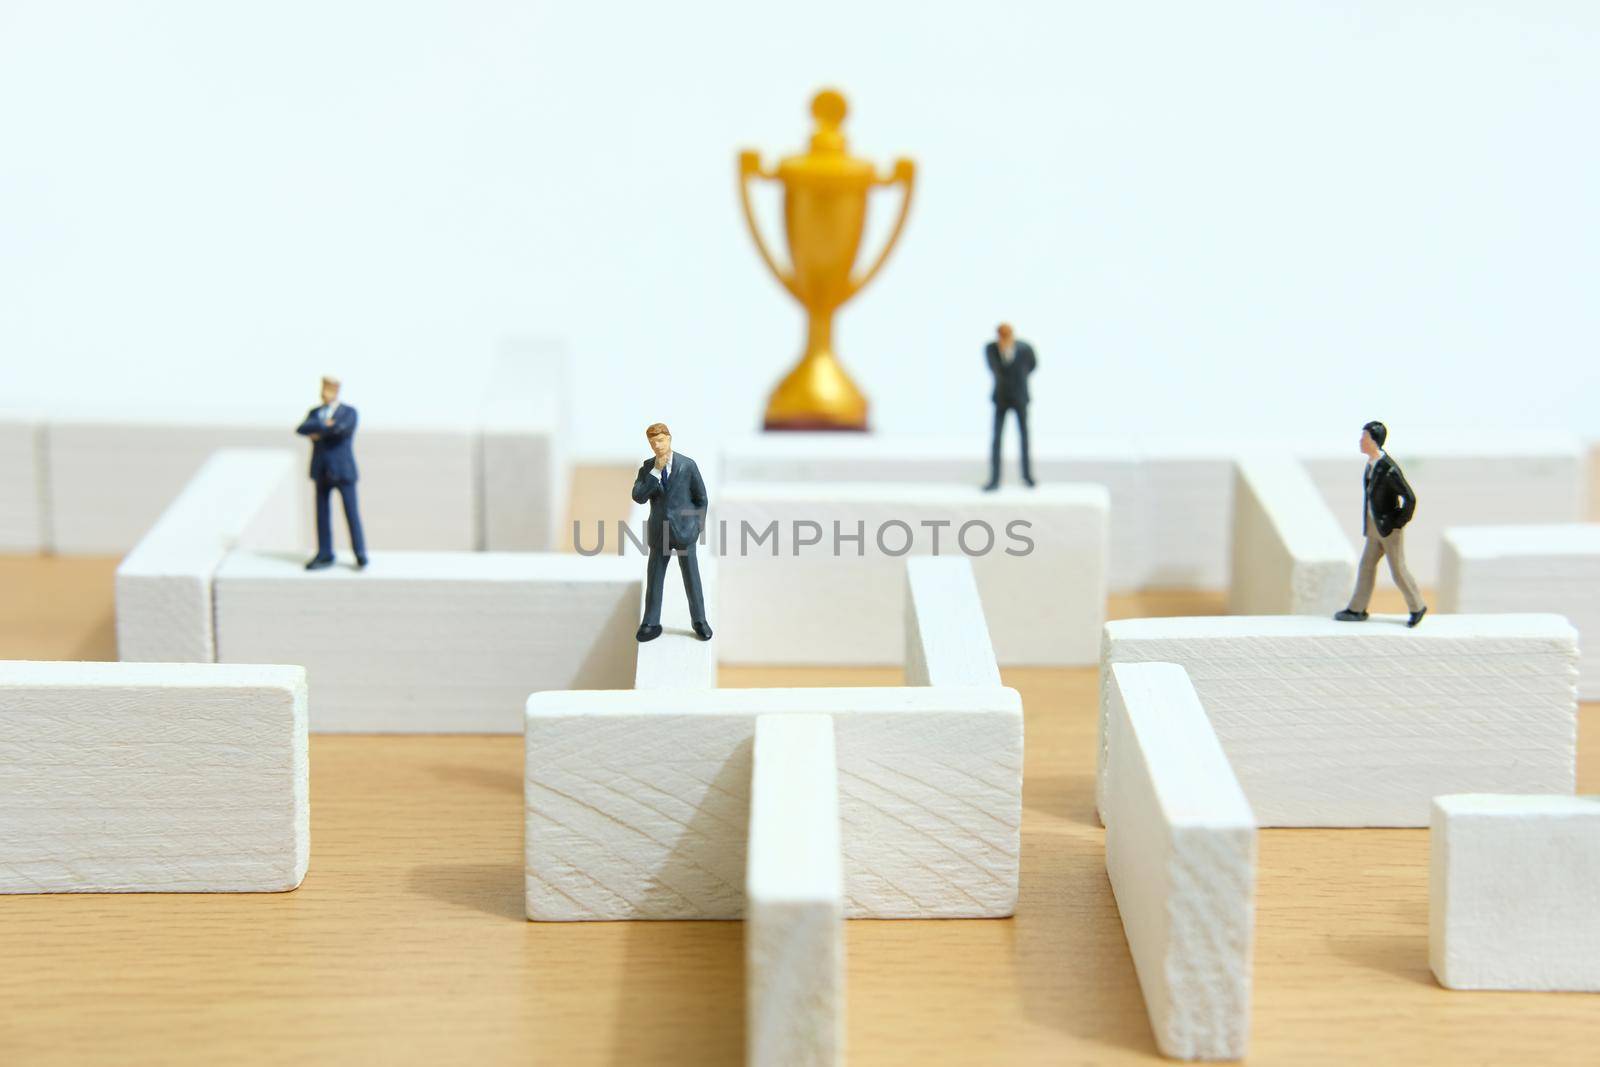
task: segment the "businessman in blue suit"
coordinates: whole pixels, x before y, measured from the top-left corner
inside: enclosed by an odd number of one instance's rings
[[[652,641],[663,632],[660,622],[664,580],[670,557],[678,556],[694,632],[701,640],[710,641],[713,632],[706,619],[702,586],[695,550],[704,522],[708,501],[705,484],[693,459],[672,451],[670,432],[664,423],[654,423],[645,431],[654,456],[641,463],[631,495],[636,504],[649,502],[647,584],[644,616],[635,638],[640,642]]]
[[[351,444],[359,422],[357,410],[339,401],[340,381],[332,377],[323,377],[321,387],[322,405],[311,410],[296,432],[312,441],[310,476],[316,486],[318,553],[304,565],[307,570],[322,570],[334,562],[331,525],[331,495],[334,489],[339,491],[358,568],[365,568],[368,562],[356,488],[358,473]]]

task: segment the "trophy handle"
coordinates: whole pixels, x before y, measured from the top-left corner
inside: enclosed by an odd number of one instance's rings
[[[899,216],[884,246],[870,268],[861,276],[848,284],[846,299],[858,292],[871,281],[883,266],[896,244],[907,218],[913,195],[915,175],[915,166],[913,160],[901,158],[896,163],[893,171],[888,177],[874,180],[875,185],[903,184],[904,190]]]
[[[760,257],[778,282],[797,299],[801,299],[793,274],[785,273],[778,265],[763,237],[754,213],[750,196],[750,181],[753,176],[768,179],[775,178],[776,174],[763,171],[758,153],[753,151],[743,151],[739,158],[740,193],[744,216]]]

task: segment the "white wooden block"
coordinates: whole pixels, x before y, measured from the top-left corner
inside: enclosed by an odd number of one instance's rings
[[[1231,576],[1228,605],[1230,613],[1246,615],[1288,614],[1301,615],[1330,615],[1348,604],[1355,582],[1357,557],[1334,515],[1302,464],[1290,457],[1276,454],[1258,454],[1241,458],[1236,466]]]
[[[482,418],[482,548],[493,551],[557,551],[562,547],[571,462],[566,449],[566,417],[570,402],[565,349],[556,343],[526,342],[503,346],[492,368]]]
[[[218,660],[224,662],[291,662],[306,665],[315,686],[311,728],[325,732],[515,732],[529,692],[577,687],[626,687],[634,678],[640,568],[632,558],[517,553],[373,552],[368,569],[357,572],[344,560],[331,569],[306,573],[298,556],[234,551],[223,561],[214,582]]]
[[[1185,667],[1261,826],[1425,826],[1432,796],[1454,792],[1572,792],[1575,784],[1577,634],[1566,620],[1554,615],[1431,615],[1417,629],[1407,629],[1399,619],[1354,624],[1301,616],[1132,619],[1107,623],[1101,677],[1100,805],[1104,811],[1109,665],[1126,662],[1171,662]]]
[[[1430,964],[1441,985],[1455,989],[1600,991],[1600,796],[1445,795],[1434,800],[1430,840]]]
[[[685,688],[689,689],[716,688],[719,640],[718,621],[718,560],[713,553],[701,551],[697,555],[706,609],[713,632],[712,641],[702,641],[694,633],[677,561],[671,561],[663,583],[662,634],[654,640],[638,645],[634,689]],[[637,565],[640,582],[636,619],[642,618],[644,601],[647,591],[644,586],[646,560],[642,557],[627,555]]]
[[[1405,433],[1391,426],[1392,453],[1419,499],[1415,515],[1404,531],[1408,566],[1422,585],[1438,584],[1441,536],[1447,528],[1478,525],[1570,523],[1584,521],[1585,449],[1575,437],[1539,434],[1501,435],[1478,433],[1468,435]],[[1359,428],[1349,438],[1329,447],[1301,449],[1300,455],[1354,547],[1361,546],[1362,478],[1365,462],[1356,447]]]
[[[907,558],[905,676],[907,685],[969,686],[998,685],[1002,684],[970,560],[965,557],[928,557]]]
[[[724,532],[720,582],[722,659],[730,663],[789,664],[900,664],[904,657],[905,555],[970,555],[999,665],[1079,665],[1094,662],[1104,615],[1107,493],[1100,485],[1051,485],[986,493],[968,486],[789,483],[724,486],[717,503],[718,529]]]
[[[1580,700],[1600,700],[1600,523],[1543,526],[1466,527],[1445,530],[1438,601],[1442,611],[1472,613],[1543,611],[1564,615],[1579,631],[1580,667],[1578,690]]]
[[[1256,825],[1252,811],[1183,668],[1165,663],[1124,663],[1110,667],[1107,698],[1110,751],[1106,768],[1105,833],[1106,865],[1158,1047],[1166,1056],[1183,1059],[1241,1059],[1245,1055],[1249,1032],[1256,859]]]
[[[752,743],[757,718],[776,714],[831,714],[836,738],[847,916],[854,918],[1004,917],[1016,904],[1021,808],[1022,710],[1015,691],[1001,688],[861,688],[676,690],[536,693],[528,700],[526,731],[526,900],[528,917],[535,920],[730,919],[743,915]]]
[[[470,551],[480,547],[481,440],[478,428],[465,421],[445,426],[390,424],[375,413],[369,422],[365,413],[355,443],[360,479],[358,484],[364,530],[369,552],[392,550]],[[348,549],[348,532],[336,493],[333,502],[334,545],[340,550]],[[303,488],[308,516],[306,546],[315,546],[314,487],[307,475]]]
[[[1153,532],[1148,507],[1147,467],[1132,438],[1111,436],[1042,438],[1033,457],[1034,473],[1040,488],[1070,486],[1101,486],[1106,492],[1106,544],[1102,581],[1107,591],[1128,592],[1145,586],[1150,567],[1149,552]],[[1015,441],[1008,439],[1008,448],[1014,453]],[[1018,483],[1008,474],[1007,487]]]
[[[48,546],[43,499],[43,432],[41,424],[34,419],[18,415],[0,415],[0,553],[37,553]]]
[[[297,888],[306,873],[309,856],[309,826],[306,675],[299,666],[0,662],[0,893],[91,892],[278,892]]]
[[[1108,586],[1113,594],[1150,587],[1218,589],[1228,580],[1233,462],[1243,446],[1236,437],[1164,435],[1036,435],[1031,449],[1036,476],[1043,482],[1104,484],[1110,496]],[[979,485],[987,478],[988,438],[908,435],[768,434],[733,442],[724,450],[725,474],[730,482],[926,482]],[[1005,484],[1018,484],[1016,442],[1008,429]]]
[[[296,545],[298,532],[294,493],[300,488],[297,456],[288,450],[224,450],[214,453],[119,566],[116,575],[116,622],[119,660],[165,663],[215,661],[212,585],[215,571],[228,551],[239,545],[282,550]]]
[[[824,714],[762,716],[755,725],[746,883],[746,1062],[754,1067],[821,1067],[844,1061],[844,901],[838,782],[832,717]]]
[[[1587,501],[1587,508],[1584,514],[1588,521],[1600,521],[1600,442],[1592,442],[1587,459],[1588,488]]]
[[[1156,434],[1138,438],[1139,490],[1132,515],[1122,520],[1135,524],[1143,536],[1137,571],[1123,574],[1115,565],[1111,577],[1112,593],[1127,593],[1146,588],[1219,590],[1228,585],[1232,544],[1234,468],[1237,455],[1253,449],[1231,437],[1213,436],[1200,437]],[[1119,499],[1113,490],[1113,532],[1123,525],[1116,515]]]
[[[293,433],[311,403],[273,420],[256,415],[208,424],[181,416],[165,422],[153,415],[146,419],[59,418],[46,427],[50,516],[54,549],[65,554],[113,554],[126,552],[139,540],[214,451],[223,448],[292,448],[299,456],[303,485],[299,499],[302,548],[314,546],[314,489],[309,477],[309,444]],[[476,426],[418,426],[391,422],[364,410],[354,447],[361,476],[357,487],[369,549],[473,550],[478,545],[479,436]],[[333,502],[335,545],[348,545],[344,521],[337,494]]]

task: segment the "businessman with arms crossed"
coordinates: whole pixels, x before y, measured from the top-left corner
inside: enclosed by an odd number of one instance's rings
[[[335,377],[323,377],[321,391],[323,404],[311,410],[296,432],[312,441],[310,476],[316,486],[317,554],[304,566],[308,570],[320,570],[334,563],[331,526],[331,492],[339,490],[358,568],[365,568],[368,562],[356,490],[358,475],[352,444],[358,421],[357,410],[339,401],[340,383]]]
[[[990,475],[985,491],[996,490],[1000,481],[1001,446],[1004,421],[1008,412],[1015,413],[1019,431],[1022,481],[1031,488],[1035,484],[1031,472],[1027,415],[1029,399],[1028,378],[1038,364],[1030,344],[1015,337],[1011,324],[1001,323],[997,330],[997,340],[987,344],[985,351],[986,360],[994,380],[993,394],[994,414]]]
[[[1412,518],[1416,507],[1416,497],[1400,468],[1383,449],[1388,434],[1384,424],[1373,420],[1363,427],[1360,448],[1368,460],[1363,482],[1363,529],[1365,543],[1358,570],[1357,583],[1349,606],[1333,616],[1340,621],[1366,621],[1380,559],[1387,558],[1392,577],[1404,596],[1409,614],[1408,627],[1416,627],[1428,610],[1405,561],[1403,529]]]
[[[663,632],[660,623],[664,579],[671,554],[678,557],[694,631],[701,640],[710,640],[713,632],[706,619],[701,581],[695,551],[708,505],[706,488],[695,461],[672,450],[670,431],[664,423],[654,423],[645,432],[654,456],[642,462],[631,493],[635,503],[649,502],[647,588],[643,619],[635,636],[640,643],[653,640]]]

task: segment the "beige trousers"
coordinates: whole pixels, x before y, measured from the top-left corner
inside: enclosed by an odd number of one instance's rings
[[[1409,611],[1413,613],[1422,609],[1424,604],[1420,591],[1406,564],[1404,554],[1404,529],[1395,529],[1386,537],[1380,537],[1375,526],[1369,522],[1365,545],[1359,564],[1356,587],[1348,608],[1355,612],[1366,612],[1374,589],[1379,560],[1386,557],[1393,580],[1401,592]]]

